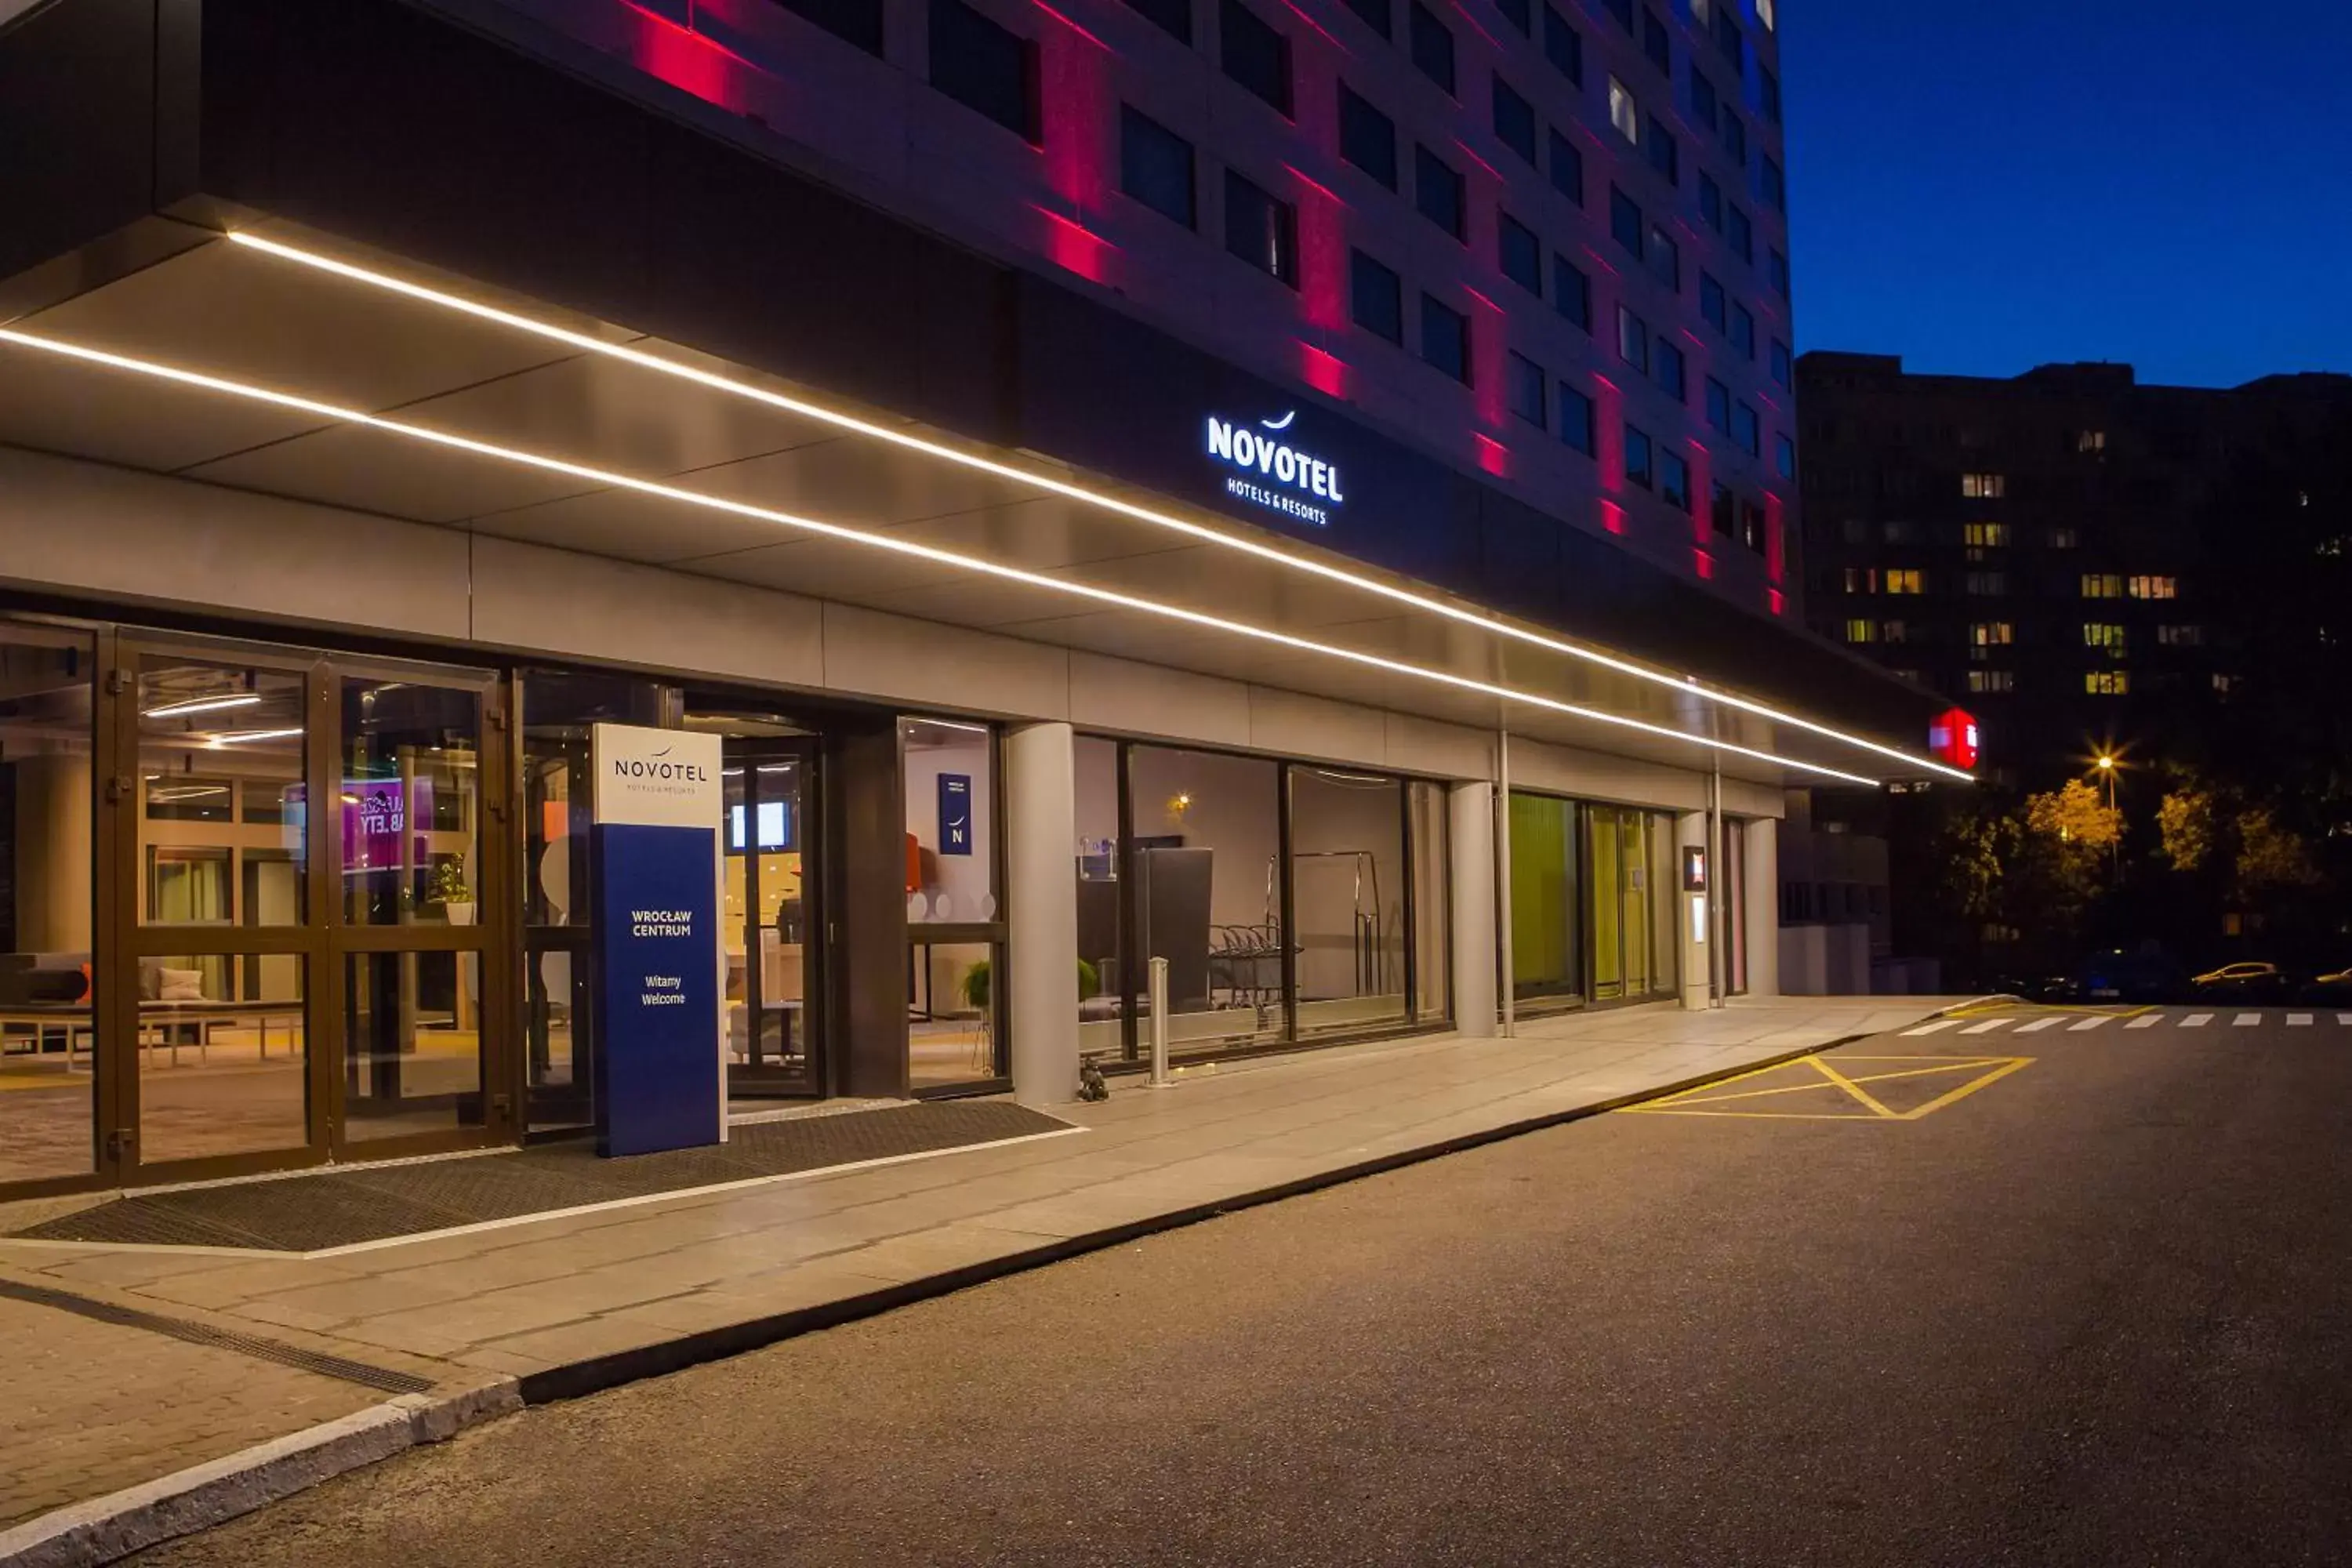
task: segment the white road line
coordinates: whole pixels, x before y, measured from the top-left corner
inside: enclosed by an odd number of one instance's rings
[[[2308,1026],[2314,1023],[2314,1016],[2310,1014],[2296,1013],[2288,1015],[2286,1021],[2290,1026]]]
[[[2070,1026],[2068,1032],[2082,1032],[2099,1028],[2109,1021],[2109,1016],[2099,1015],[2083,1018]]]
[[[1929,1035],[1957,1026],[1962,1020],[1954,1018],[1934,1021],[1902,1032],[1906,1037],[1914,1037]]]
[[[2021,1034],[2036,1032],[2052,1027],[2062,1020],[2054,1016],[2044,1016],[2020,1025],[2017,1032]]]
[[[2165,1021],[2163,1015],[2151,1013],[2136,1017],[2127,1022],[2125,1026],[2128,1029],[2142,1029],[2155,1026]]]
[[[2203,1027],[2212,1020],[2213,1015],[2210,1013],[2196,1013],[2188,1016],[2181,1020],[2181,1026],[2185,1028]]]
[[[1960,1031],[1964,1035],[1981,1035],[2000,1028],[2010,1020],[2006,1018],[1995,1018],[1967,1026]]]
[[[2352,1026],[2352,1013],[2338,1013],[2336,1017],[2339,1025]]]
[[[2261,1023],[2261,1015],[2254,1013],[2240,1013],[2233,1018],[2234,1026],[2252,1026]]]

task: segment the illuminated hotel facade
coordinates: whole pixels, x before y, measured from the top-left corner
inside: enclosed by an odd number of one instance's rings
[[[728,1100],[1010,1092],[1036,1104],[1070,1099],[1084,1058],[1131,1068],[1160,1021],[1179,1058],[1442,1031],[1488,1036],[1537,1011],[1776,990],[1775,827],[1789,787],[1930,776],[1922,699],[1800,628],[1775,30],[1770,5],[1229,0],[965,5],[964,0],[47,0],[0,6],[0,129],[22,156],[0,179],[0,1198],[512,1142],[590,1127],[598,1111],[590,734],[601,723],[719,738],[720,1056]]]

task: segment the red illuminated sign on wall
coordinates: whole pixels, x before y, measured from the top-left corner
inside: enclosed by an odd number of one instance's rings
[[[1972,770],[1977,764],[1979,754],[1979,725],[1972,715],[1957,707],[1945,711],[1930,722],[1928,748],[1932,754],[1958,768]]]

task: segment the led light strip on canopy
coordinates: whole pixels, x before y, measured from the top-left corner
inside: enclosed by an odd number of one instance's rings
[[[483,441],[325,402],[8,329],[0,329],[0,342],[343,423],[572,479],[868,547],[908,557],[1376,669],[1864,786],[1876,787],[1878,780],[1651,722],[1398,660],[891,537]]]
[[[1316,575],[1498,636],[1571,658],[1923,769],[1973,784],[1975,774],[1696,680],[1667,674],[1588,647],[1542,634],[1472,609],[1080,486],[1058,478],[996,460],[712,372],[242,231],[226,237],[242,247],[341,278],[682,380],[1049,492],[1297,571]]]

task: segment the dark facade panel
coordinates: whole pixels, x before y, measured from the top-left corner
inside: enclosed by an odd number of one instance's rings
[[[0,31],[0,279],[13,277],[134,225],[155,209],[155,0],[75,0],[35,8]]]

